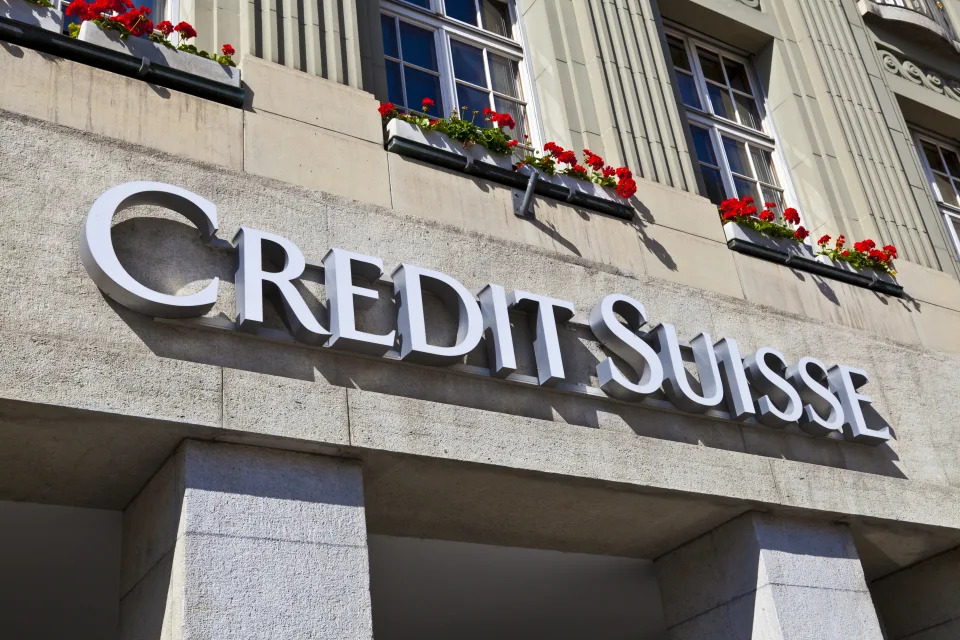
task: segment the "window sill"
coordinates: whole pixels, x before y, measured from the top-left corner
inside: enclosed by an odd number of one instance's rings
[[[239,73],[232,69],[236,75],[236,84],[229,84],[215,80],[162,63],[154,64],[150,58],[144,55],[128,53],[129,49],[117,50],[70,37],[38,26],[9,18],[0,14],[0,39],[8,42],[126,76],[234,107],[242,107],[244,102],[244,91],[239,84]],[[186,57],[193,55],[177,51]],[[126,47],[126,43],[121,43],[121,47]],[[211,62],[219,67],[219,63]]]
[[[438,131],[428,131],[404,121],[393,119],[385,127],[386,149],[391,152],[521,189],[526,188],[530,180],[530,168],[514,169],[515,157],[495,154],[478,145],[467,148]],[[633,219],[634,211],[628,200],[621,198],[610,190],[594,183],[562,175],[550,176],[540,174],[535,184],[535,193],[541,195],[623,219]]]
[[[892,275],[871,269],[857,269],[848,263],[831,260],[825,256],[816,256],[811,245],[786,238],[776,238],[764,235],[750,228],[729,221],[723,227],[728,247],[732,250],[800,270],[898,297],[904,296],[903,289]]]

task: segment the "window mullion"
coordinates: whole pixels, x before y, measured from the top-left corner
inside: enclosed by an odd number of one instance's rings
[[[732,171],[731,171],[722,142],[719,130],[715,127],[708,128],[718,161],[721,167],[721,175],[728,198],[737,197],[737,192],[734,184]]]
[[[701,98],[701,103],[705,112],[711,115],[715,115],[711,101],[707,89],[706,81],[700,63],[697,48],[689,39],[685,38],[684,43],[688,50],[688,55],[695,86]]]
[[[454,74],[451,49],[449,39],[449,35],[444,28],[440,27],[437,31],[440,46],[438,52],[438,67],[440,71],[440,82],[442,102],[447,106],[445,112],[442,108],[439,117],[444,117],[455,110],[460,113],[459,106],[457,102],[456,82]]]
[[[487,88],[486,88],[488,99],[489,108],[496,110],[495,109],[495,104],[492,92],[492,85],[490,71],[489,56],[489,52],[485,46],[482,50]]]

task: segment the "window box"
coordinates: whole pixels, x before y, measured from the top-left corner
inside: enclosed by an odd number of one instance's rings
[[[870,268],[860,269],[845,261],[833,260],[825,255],[818,255],[815,260],[821,264],[829,266],[846,274],[846,281],[868,287],[876,290],[895,295],[901,295],[903,290],[898,283],[895,277],[886,272]]]
[[[163,65],[215,82],[238,88],[240,87],[240,73],[237,68],[222,65],[213,60],[167,47],[144,38],[132,37],[121,39],[118,31],[103,28],[91,21],[84,21],[81,26],[78,39],[85,42],[140,58],[145,58],[152,63]]]
[[[526,188],[532,169],[525,166],[518,170],[513,167],[518,160],[513,156],[493,153],[479,144],[466,147],[439,131],[426,131],[413,124],[394,118],[387,123],[385,129],[387,150],[437,165],[490,179],[517,188]],[[541,173],[535,185],[536,193],[625,219],[632,219],[634,212],[631,205],[612,191],[595,183],[563,175],[550,176]]]
[[[789,238],[772,237],[761,233],[752,228],[732,222],[726,222],[723,227],[728,247],[734,250],[788,264],[792,264],[799,261],[806,261],[813,262],[815,258],[812,247],[805,243]]]
[[[53,8],[45,7],[22,0],[0,0],[0,17],[6,18],[17,21],[49,31],[58,33],[62,31],[63,13]]]

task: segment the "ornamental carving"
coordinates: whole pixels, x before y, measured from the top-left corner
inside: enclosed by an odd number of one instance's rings
[[[888,50],[878,50],[882,66],[889,72],[904,78],[913,83],[924,87],[955,100],[960,101],[960,80],[948,77],[942,77],[934,72],[920,68],[917,64],[909,60],[900,60],[895,54]]]
[[[753,8],[760,10],[760,0],[739,0],[741,3]]]

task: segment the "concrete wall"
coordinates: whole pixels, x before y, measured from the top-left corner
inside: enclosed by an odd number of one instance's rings
[[[651,562],[644,560],[421,539],[374,535],[369,538],[374,634],[378,640],[409,638],[439,640],[454,637],[466,640],[499,637],[546,637],[563,640],[591,637],[655,640],[665,639],[660,598]]]
[[[4,637],[44,640],[58,638],[99,638],[110,640],[117,638],[119,575],[121,551],[121,512],[115,511],[1,501],[0,506],[0,615]]]

